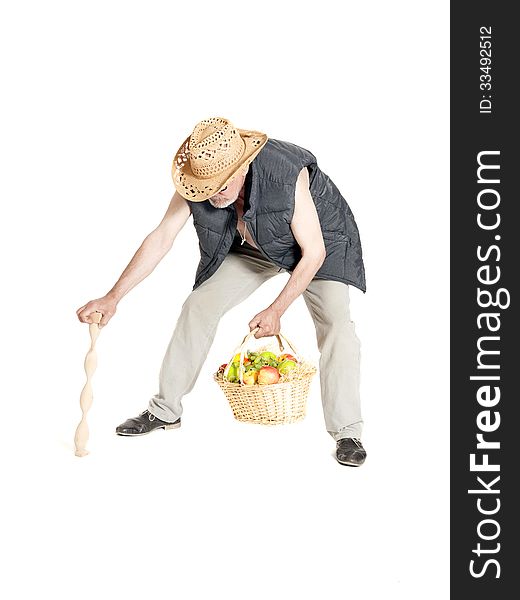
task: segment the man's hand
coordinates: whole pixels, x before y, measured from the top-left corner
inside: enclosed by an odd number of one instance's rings
[[[92,319],[90,315],[94,312],[98,311],[103,315],[99,325],[100,328],[106,325],[116,311],[117,303],[112,297],[107,295],[101,298],[89,301],[88,303],[79,308],[76,312],[79,320],[85,323],[93,323]]]
[[[250,331],[258,327],[260,328],[254,337],[258,339],[258,338],[280,334],[280,320],[281,314],[273,308],[269,307],[256,315],[249,323]]]

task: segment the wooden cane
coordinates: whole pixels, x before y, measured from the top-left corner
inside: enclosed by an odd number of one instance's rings
[[[85,357],[84,366],[87,377],[87,379],[80,396],[80,405],[82,412],[82,418],[76,429],[74,441],[75,441],[75,455],[79,457],[87,456],[88,452],[85,447],[89,437],[89,431],[86,419],[87,414],[92,404],[93,398],[91,383],[91,379],[97,367],[97,355],[95,349],[95,343],[100,331],[99,324],[102,317],[102,313],[96,311],[90,315],[93,322],[89,324],[89,330],[91,341],[91,346]]]

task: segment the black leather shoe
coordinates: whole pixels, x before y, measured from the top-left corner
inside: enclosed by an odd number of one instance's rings
[[[363,464],[366,458],[367,454],[360,440],[356,438],[344,438],[337,441],[336,455],[337,461],[341,464],[351,466],[359,466]]]
[[[180,427],[181,423],[180,416],[176,421],[171,423],[160,420],[147,410],[145,410],[137,417],[129,419],[115,428],[118,435],[133,436],[145,435],[157,429],[175,429]]]

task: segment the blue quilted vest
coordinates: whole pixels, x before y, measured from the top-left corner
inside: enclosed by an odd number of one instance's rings
[[[315,278],[340,281],[366,291],[365,273],[358,229],[353,215],[347,203],[333,182],[318,166],[316,158],[311,152],[294,144],[270,138],[249,166],[245,181],[244,212],[243,219],[257,247],[266,258],[280,268],[292,272],[301,258],[301,250],[292,233],[290,226],[294,209],[296,181],[302,168],[307,167],[309,172],[310,192],[315,204],[320,222],[326,250],[326,257]],[[193,290],[214,274],[231,248],[237,225],[237,216],[234,204],[224,208],[214,208],[209,201],[195,202],[188,200],[198,238],[201,257],[197,270]]]

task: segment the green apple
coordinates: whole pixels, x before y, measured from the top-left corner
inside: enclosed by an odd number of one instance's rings
[[[278,365],[278,370],[280,374],[286,374],[296,367],[296,363],[292,360],[287,359],[282,362]]]

